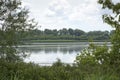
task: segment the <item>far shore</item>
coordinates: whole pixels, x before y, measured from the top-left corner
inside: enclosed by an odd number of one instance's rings
[[[21,41],[23,42],[34,43],[39,42],[43,43],[41,42],[91,42],[90,40],[23,40],[25,41]],[[110,41],[102,40],[92,40],[92,42],[104,42],[108,42]]]

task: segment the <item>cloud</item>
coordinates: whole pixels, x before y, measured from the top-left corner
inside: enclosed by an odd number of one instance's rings
[[[31,4],[28,2],[22,1],[22,7],[24,7],[30,9]]]
[[[69,15],[69,16],[71,20],[81,20],[79,21],[83,20],[81,21],[87,21],[93,19],[94,20],[95,18],[96,17],[100,14],[100,11],[98,6],[96,0],[91,0],[93,1],[89,0],[87,0],[83,1],[79,6],[74,7],[73,11],[74,12]],[[93,18],[93,17],[94,17],[94,18]]]
[[[98,5],[96,0],[91,0],[93,1],[88,0],[84,0],[83,2],[76,6],[77,5],[71,6],[71,4],[67,1],[69,0],[52,0],[54,1],[50,3],[49,7],[46,12],[46,16],[49,17],[57,17],[55,18],[59,17],[63,17],[64,20],[64,17],[69,18],[71,20],[76,20],[74,21],[84,19],[82,20],[86,19],[84,20],[89,19],[91,18],[92,20],[92,17],[97,16],[99,13]]]
[[[46,15],[47,17],[53,19],[58,20],[60,21],[61,19],[61,23],[63,20],[63,23],[68,22],[68,24],[75,22],[84,23],[86,24],[91,23],[88,25],[95,25],[92,23],[95,23],[98,19],[100,15],[100,11],[96,0],[86,0],[80,1],[82,2],[78,5],[74,5],[74,6],[70,4],[68,0],[53,0],[50,4],[46,12],[47,13]]]
[[[68,2],[66,1],[68,0],[53,0],[49,5],[49,6],[46,12],[47,17],[64,17],[62,18],[66,17],[66,16],[68,13],[69,8],[70,10],[70,6]]]
[[[49,2],[49,0],[39,0],[34,4],[30,3],[30,9],[32,13],[33,17],[34,15],[35,17],[43,27],[42,28],[56,29],[67,28],[78,28],[86,31],[91,30],[107,30],[108,28],[108,26],[104,24],[103,25],[102,17],[101,19],[102,14],[106,13],[106,11],[102,11],[100,6],[97,2],[97,0],[51,0],[51,2]],[[35,5],[35,4],[39,2],[39,5]],[[29,1],[32,2],[32,0]],[[44,6],[43,4],[44,2]]]

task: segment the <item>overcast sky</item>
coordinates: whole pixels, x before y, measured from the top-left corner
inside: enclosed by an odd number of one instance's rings
[[[51,29],[58,29],[67,28],[80,29],[86,31],[100,30],[104,31],[105,30],[109,30],[109,32],[112,28],[108,25],[104,23],[103,22],[101,17],[103,16],[101,15],[107,11],[102,10],[99,4],[97,4],[97,0],[23,0],[23,5],[30,9],[30,16],[34,18],[42,27],[40,29],[42,30],[46,28]],[[108,11],[107,13],[109,13]]]

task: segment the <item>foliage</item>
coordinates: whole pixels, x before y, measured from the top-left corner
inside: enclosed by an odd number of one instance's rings
[[[111,39],[111,47],[107,47],[106,45],[98,46],[99,45],[90,44],[88,48],[83,50],[76,58],[76,62],[78,66],[85,67],[87,66],[88,67],[93,70],[93,66],[95,69],[97,66],[97,69],[100,65],[100,67],[104,67],[110,69],[110,71],[112,71],[116,73],[120,76],[119,73],[120,75],[119,71],[120,73],[120,3],[115,3],[111,1],[113,0],[98,0],[99,4],[101,4],[103,9],[107,9],[106,8],[112,11],[112,14],[107,14],[103,15],[103,21],[108,24],[110,25],[114,28],[115,28],[114,32],[112,32]],[[110,80],[113,80],[111,77]]]
[[[19,54],[19,53],[16,48],[18,44],[20,41],[21,35],[19,34],[18,36],[18,32],[23,32],[33,28],[36,24],[35,22],[35,24],[33,23],[34,21],[30,19],[29,18],[29,14],[28,16],[29,11],[21,6],[21,0],[1,0],[0,3],[0,59],[4,59],[8,61],[19,61],[23,54]]]
[[[112,14],[107,14],[103,15],[103,21],[108,24],[112,26],[114,28],[115,28],[114,34],[111,36],[111,42],[113,46],[112,45],[110,56],[110,62],[109,63],[112,67],[115,66],[113,67],[118,66],[120,65],[120,2],[116,3],[115,3],[110,0],[99,0],[98,2],[101,4],[103,9],[107,9],[106,8],[112,11]]]
[[[73,29],[69,28],[69,29],[64,28],[59,30],[53,29],[55,30],[46,29],[42,31],[43,30],[39,30],[37,29],[25,32],[27,34],[29,34],[27,36],[23,38],[23,41],[29,42],[30,41],[37,41],[35,42],[40,41],[45,40],[43,41],[50,40],[69,40],[84,41],[88,41],[89,38],[93,38],[93,40],[98,41],[109,41],[110,37],[109,39],[110,35],[110,32],[106,31],[95,31],[85,32],[79,29]]]
[[[120,13],[120,3],[115,3],[117,4],[112,3],[111,0],[99,0],[99,3],[103,5],[103,9],[107,8],[113,11],[114,17],[111,15],[103,15],[103,20],[107,23],[114,27],[115,29],[111,38],[112,47],[108,48],[106,44],[99,46],[101,45],[95,45],[91,43],[89,47],[81,52],[81,54],[76,57],[76,64],[71,65],[67,64],[61,63],[61,61],[59,60],[51,66],[40,66],[36,64],[32,63],[26,63],[17,61],[20,57],[21,55],[17,53],[16,47],[19,41],[18,35],[24,31],[25,31],[29,33],[28,29],[33,26],[32,25],[28,20],[28,11],[20,6],[21,2],[18,0],[1,0],[0,5],[0,19],[1,25],[0,32],[0,80],[120,80],[120,31],[119,19]],[[75,36],[76,39],[79,39],[79,36],[84,35],[84,31],[76,30],[68,29],[70,30],[64,29],[63,29],[58,32],[59,36],[63,39],[67,38],[65,37],[69,35],[73,37]],[[53,36],[53,33],[51,34],[52,31],[48,30],[46,30],[44,34],[44,36],[48,35],[49,34]],[[54,30],[54,36],[56,36],[57,30]],[[42,30],[40,32],[36,30],[38,32],[43,34]],[[100,35],[99,33],[95,35]],[[90,34],[94,35],[90,32]],[[107,34],[107,32],[104,33]]]
[[[109,49],[106,44],[100,45],[95,44],[97,45],[93,44],[95,43],[90,43],[88,48],[83,49],[80,54],[76,57],[76,60],[77,64],[96,64],[94,65],[100,64],[98,65],[107,64],[108,63],[109,57],[110,52]]]
[[[71,66],[67,64],[64,64],[59,61],[55,63],[53,64],[55,65],[49,66],[40,66],[36,64],[32,63],[28,63],[20,62],[15,63],[11,62],[9,63],[5,61],[0,61],[0,80],[119,80],[120,78],[120,76],[119,76],[113,71],[106,69],[100,67],[95,69],[95,68],[92,70],[91,71],[89,67],[85,69],[86,68],[79,67],[75,65]],[[58,64],[59,62],[59,66]]]

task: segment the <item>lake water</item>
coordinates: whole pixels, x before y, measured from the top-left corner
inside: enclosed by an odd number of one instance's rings
[[[37,63],[41,65],[48,65],[53,63],[57,61],[58,58],[59,60],[60,58],[61,62],[70,64],[74,62],[75,59],[77,54],[79,54],[81,50],[87,47],[88,47],[89,43],[87,42],[69,42],[65,43],[35,43],[28,45],[22,45],[21,44],[20,49],[24,51],[28,54],[30,55],[23,61],[28,62],[32,62]],[[103,44],[103,42],[97,42],[97,44]]]

